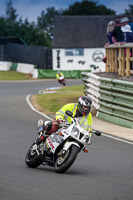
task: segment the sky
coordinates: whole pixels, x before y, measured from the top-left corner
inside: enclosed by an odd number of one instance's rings
[[[41,12],[46,10],[46,8],[51,7],[55,7],[55,9],[65,9],[69,7],[69,5],[70,5],[76,2],[80,2],[83,0],[12,0],[13,6],[16,10],[18,15],[20,16],[24,21],[27,17],[29,22],[35,21],[34,22],[38,21],[37,20],[37,17],[40,16]],[[116,14],[120,14],[124,12],[125,9],[129,9],[129,4],[133,5],[133,0],[95,0],[93,1],[98,1],[98,5],[105,5],[107,8],[112,9],[117,12],[116,13]],[[0,0],[0,16],[1,16],[5,15],[6,7],[6,2],[7,4],[8,0]]]

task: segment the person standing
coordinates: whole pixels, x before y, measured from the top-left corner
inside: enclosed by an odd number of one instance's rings
[[[114,21],[110,21],[107,26],[107,36],[108,42],[109,44],[113,44],[114,42],[112,39],[112,33],[114,29],[115,23]]]
[[[130,43],[131,42],[132,44],[133,40],[133,33],[131,29],[131,27],[128,23],[127,25],[121,27],[121,29],[123,32],[125,37],[125,41],[126,43]]]
[[[115,22],[115,27],[112,33],[113,40],[117,41],[115,43],[115,44],[119,43],[123,43],[124,41],[124,35],[122,30],[121,29],[122,23],[121,25],[120,19],[116,19]]]
[[[133,24],[129,19],[128,17],[124,17],[120,19],[121,24],[122,26],[129,25],[130,25],[132,33],[133,31]]]

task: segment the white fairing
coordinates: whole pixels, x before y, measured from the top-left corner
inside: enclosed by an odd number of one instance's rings
[[[53,153],[54,153],[59,145],[64,141],[66,141],[63,148],[65,150],[69,149],[71,145],[74,145],[80,147],[79,143],[81,143],[84,147],[87,143],[88,145],[89,136],[89,132],[85,130],[79,125],[78,120],[75,120],[77,121],[72,123],[74,124],[72,124],[67,128],[62,128],[57,132],[52,134],[47,138],[46,143],[49,148],[50,148]],[[69,137],[73,138],[73,141],[70,142],[69,139],[67,142],[67,138],[69,138]],[[62,136],[61,136],[57,133],[61,132],[62,134]]]

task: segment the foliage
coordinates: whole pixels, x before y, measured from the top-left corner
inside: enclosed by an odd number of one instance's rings
[[[6,17],[0,17],[0,37],[18,37],[22,38],[25,42],[26,44],[35,45],[41,45],[49,47],[51,47],[51,40],[47,33],[48,32],[45,32],[38,27],[36,26],[34,22],[30,23],[28,21],[28,19],[27,19],[23,22],[21,18],[18,19],[20,20],[17,20],[18,14],[16,14],[16,10],[13,7],[12,2],[11,0],[7,3],[6,12]]]
[[[16,9],[13,8],[13,5],[11,0],[9,0],[6,5],[6,16],[9,21],[14,22],[15,22],[18,16]]]
[[[106,8],[106,6],[102,5],[97,5],[98,3],[98,1],[83,0],[82,2],[75,2],[75,3],[70,5],[68,9],[67,9],[61,14],[66,15],[115,15],[115,11],[114,11],[110,9]]]
[[[29,23],[28,20],[26,20],[23,22],[21,22],[21,20],[16,22],[12,22],[9,20],[2,17],[1,19],[0,17],[0,36],[3,37],[18,37],[22,38],[25,42],[26,44],[35,45],[42,45],[50,47],[51,46],[51,42],[47,34],[40,30],[39,28],[35,27],[33,23]]]
[[[129,9],[125,9],[125,13],[126,15],[130,15],[131,14],[132,16],[133,12],[133,5],[129,4],[128,7],[129,5]]]
[[[37,19],[37,24],[38,28],[42,30],[43,32],[48,34],[51,39],[52,37],[52,32],[54,27],[54,23],[55,17],[56,15],[60,15],[61,13],[62,12],[57,10],[53,7],[48,7],[50,8],[46,8],[46,11],[42,11],[41,14]]]

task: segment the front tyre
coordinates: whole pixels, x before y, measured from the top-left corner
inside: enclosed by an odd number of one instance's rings
[[[35,142],[34,142],[29,149],[26,155],[25,160],[26,165],[31,168],[35,168],[39,166],[41,163],[38,159],[38,155],[36,149],[35,148],[35,144],[36,146]]]
[[[77,146],[73,145],[67,150],[67,151],[65,155],[63,157],[61,156],[57,156],[57,159],[56,159],[54,167],[55,167],[55,171],[58,173],[63,173],[69,169],[75,160],[79,151],[79,148]]]

